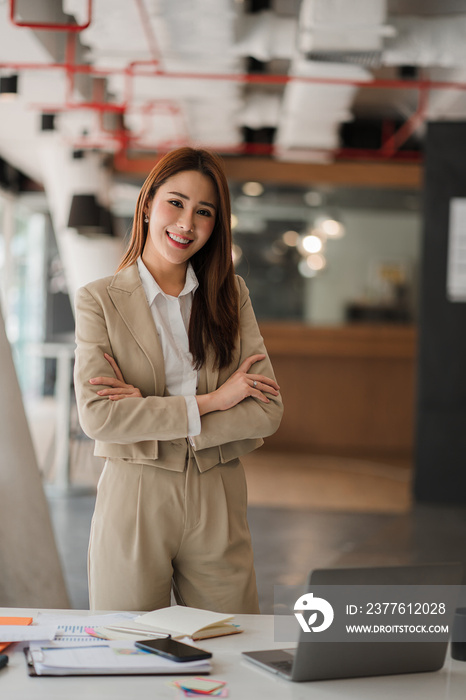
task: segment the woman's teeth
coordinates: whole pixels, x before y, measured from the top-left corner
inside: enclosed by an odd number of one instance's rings
[[[192,241],[189,239],[187,239],[176,235],[170,232],[167,232],[169,237],[176,242],[180,244],[186,245],[190,243]]]

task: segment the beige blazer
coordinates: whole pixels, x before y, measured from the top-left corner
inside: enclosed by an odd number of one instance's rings
[[[188,425],[186,402],[182,396],[169,396],[166,390],[163,355],[159,339],[136,265],[132,264],[113,276],[95,281],[78,290],[76,297],[76,357],[74,377],[79,418],[84,432],[95,441],[95,455],[118,458],[178,471],[185,469]],[[195,458],[201,472],[219,463],[224,463],[254,450],[263,443],[263,438],[275,432],[279,426],[283,409],[281,398],[268,395],[271,403],[265,404],[249,396],[231,409],[205,414],[201,419],[201,434],[192,438]],[[240,336],[234,347],[232,364],[218,372],[209,360],[199,373],[198,395],[211,392],[224,383],[246,357],[259,353],[266,353],[244,280],[237,276],[240,298]],[[127,398],[114,402],[96,394],[98,387],[89,384],[90,377],[114,375],[104,356],[105,351],[114,357],[126,381],[140,389],[143,398]],[[267,357],[252,367],[252,372],[274,377],[270,361]]]

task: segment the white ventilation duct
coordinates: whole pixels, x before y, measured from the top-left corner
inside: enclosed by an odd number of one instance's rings
[[[136,139],[133,147],[151,151],[172,147],[186,141],[227,151],[243,144],[242,125],[255,129],[277,126],[277,150],[290,149],[303,155],[309,149],[323,150],[337,147],[340,122],[351,118],[355,86],[291,82],[284,88],[224,79],[227,74],[241,75],[245,72],[244,57],[251,56],[262,61],[291,60],[290,75],[370,80],[370,75],[354,66],[410,64],[429,67],[430,77],[463,80],[462,66],[466,65],[466,14],[427,17],[386,16],[388,0],[285,0],[281,5],[288,16],[270,11],[246,13],[246,4],[235,0],[125,0],[96,0],[92,5],[92,24],[78,36],[87,49],[86,60],[96,68],[120,69],[122,73],[105,78],[111,101],[125,108],[126,127]],[[100,149],[110,152],[120,145],[112,135],[102,131],[97,110],[65,110],[66,77],[63,71],[21,71],[20,90],[16,104],[2,105],[2,156],[40,180],[36,152],[38,103],[55,104],[59,110],[58,127],[69,145],[80,140],[83,128]],[[14,27],[8,20],[6,4],[0,11],[0,60],[49,62],[50,58],[34,32]],[[427,113],[430,118],[464,118],[466,107],[462,91],[432,91]],[[415,91],[385,91],[387,110],[409,119],[415,108]],[[82,0],[63,0],[63,9],[81,23],[87,21],[88,5]],[[124,71],[132,61],[141,62],[134,69],[135,77],[128,81]],[[205,73],[221,75],[219,80],[192,77]],[[175,108],[171,111],[156,108],[164,100]],[[157,58],[162,75],[152,76]],[[405,13],[411,4],[399,3]],[[184,78],[173,77],[178,72],[186,74]],[[284,92],[282,107],[276,108]]]
[[[89,47],[88,58],[96,67],[124,67],[131,61],[150,61],[160,57],[159,67],[162,71],[194,74],[209,73],[242,73],[243,63],[235,54],[235,22],[239,9],[229,0],[145,0],[144,5],[147,15],[145,23],[138,10],[138,3],[134,0],[116,4],[113,0],[100,0],[94,5],[92,25],[82,33],[82,41]],[[242,105],[242,87],[236,82],[187,78],[137,76],[137,73],[150,73],[154,66],[140,64],[134,68],[137,77],[132,79],[130,100],[125,117],[128,127],[140,135],[137,145],[155,150],[158,144],[174,145],[187,139],[193,142],[213,146],[238,146],[242,140],[238,118]],[[126,78],[120,74],[108,77],[108,88],[119,104],[128,99]],[[150,115],[143,116],[140,108],[151,100],[158,102],[169,99],[177,106],[178,117],[154,109]],[[66,0],[67,11],[75,13],[82,0]]]
[[[259,129],[265,127],[274,127],[278,126],[280,115],[282,98],[280,94],[261,91],[259,89],[248,93],[245,97],[243,109],[241,110],[240,119],[242,125],[254,129]]]
[[[429,68],[428,77],[431,81],[466,83],[466,40],[466,13],[446,16],[424,17],[390,17],[390,22],[397,32],[394,38],[387,40],[382,56],[383,63],[390,66],[407,65]],[[428,120],[448,119],[453,120],[464,120],[466,116],[466,92],[462,90],[432,89],[429,93],[425,115]],[[403,112],[403,104],[399,110]]]
[[[392,33],[391,28],[384,25],[386,14],[386,0],[302,0],[299,24],[299,47],[305,53],[316,51],[354,52],[375,51],[382,49],[382,38]]]
[[[398,17],[390,18],[390,22],[394,27],[396,33],[394,38],[387,40],[382,56],[384,65],[408,65],[453,68],[466,65],[466,14],[457,14],[453,16],[442,17],[437,15],[433,18],[419,17]]]
[[[304,82],[295,80],[289,83],[286,87],[283,100],[281,117],[276,137],[276,145],[282,149],[334,149],[339,146],[338,134],[340,123],[352,120],[351,106],[357,87],[351,84],[347,85]],[[291,75],[295,76],[328,80],[371,81],[373,77],[369,72],[358,66],[346,64],[304,61],[300,60],[293,63]]]
[[[100,204],[108,206],[110,189],[110,172],[103,165],[103,155],[99,153],[87,153],[85,158],[73,159],[70,152],[63,143],[58,134],[51,134],[42,140],[42,152],[43,182],[51,214],[60,255],[64,268],[69,293],[72,301],[77,288],[97,278],[113,274],[117,267],[123,251],[123,243],[121,239],[97,233],[91,237],[80,235],[76,230],[68,228],[68,220],[72,196],[76,194],[94,194]]]
[[[434,89],[429,91],[428,105],[426,111],[426,118],[433,121],[444,119],[462,121],[466,119],[466,92],[464,89],[456,90],[436,90]],[[458,67],[453,69],[443,69],[435,68],[430,71],[430,79],[434,81],[444,81],[466,85],[466,69],[462,67]]]
[[[264,11],[258,13],[241,15],[237,24],[238,38],[233,50],[235,55],[244,57],[250,56],[259,61],[267,62],[273,59],[291,59],[297,54],[297,18],[280,17],[270,11]]]
[[[300,78],[314,78],[316,82],[293,80],[288,84],[284,92],[281,116],[275,142],[281,155],[300,159],[299,151],[308,160],[316,161],[329,160],[331,151],[339,146],[340,123],[352,120],[351,108],[357,88],[351,81],[368,82],[372,80],[372,74],[360,66],[347,62],[347,54],[381,51],[383,37],[391,30],[384,25],[386,13],[386,0],[302,0],[299,19],[299,48],[307,57],[327,56],[327,60],[314,60],[294,59],[289,74]]]

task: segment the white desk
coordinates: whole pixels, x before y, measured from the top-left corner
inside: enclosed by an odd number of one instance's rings
[[[299,683],[288,682],[262,670],[241,657],[241,650],[257,650],[284,646],[273,642],[273,616],[237,615],[234,619],[241,624],[244,630],[243,634],[203,641],[198,645],[213,652],[213,666],[212,677],[227,681],[231,700],[304,700],[308,698],[318,700],[419,700],[463,700],[466,696],[466,662],[453,661],[448,655],[444,668],[440,672],[430,673],[345,680]],[[24,654],[15,646],[6,651],[10,658],[9,665],[0,671],[0,698],[7,700],[176,700],[181,696],[176,689],[166,686],[169,677],[146,676],[90,677],[42,677],[32,678],[27,675]],[[13,615],[34,616],[38,610],[2,608],[0,615]],[[72,611],[79,615],[86,615],[85,612]]]

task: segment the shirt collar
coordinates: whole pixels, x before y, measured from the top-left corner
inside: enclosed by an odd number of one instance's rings
[[[137,262],[138,271],[147,300],[150,306],[152,304],[156,297],[160,294],[166,297],[171,296],[166,294],[165,294],[156,281],[143,262],[141,257],[138,257]],[[185,283],[184,287],[179,296],[180,297],[194,292],[199,285],[198,280],[191,263],[188,263]]]

